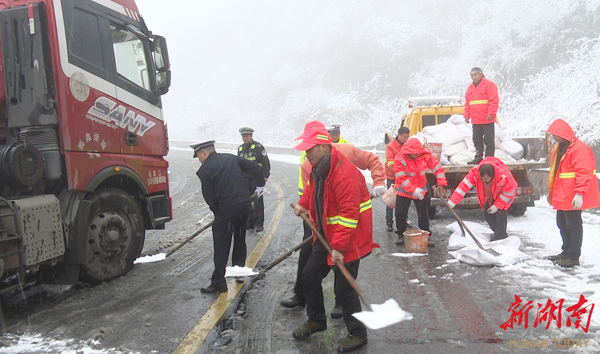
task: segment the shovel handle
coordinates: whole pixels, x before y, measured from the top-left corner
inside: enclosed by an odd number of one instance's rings
[[[484,248],[478,240],[464,223],[453,208],[450,208],[446,199],[438,189],[438,194],[440,198],[446,206],[451,212],[461,227],[463,227],[472,238],[477,245],[480,249],[485,250]],[[444,194],[446,194],[445,189],[444,190]]]
[[[274,261],[270,263],[264,268],[258,273],[264,273],[272,268],[284,260],[292,254],[303,247],[313,241],[311,237],[307,237],[307,238],[297,245],[290,250],[285,253],[280,257]]]
[[[171,255],[177,250],[190,241],[194,238],[199,234],[208,228],[211,227],[214,221],[210,221],[210,222],[197,231],[173,249],[168,252],[165,257],[165,258],[170,256]]]
[[[365,305],[369,311],[372,311],[371,303],[362,292],[361,288],[354,278],[348,271],[341,260],[336,260],[335,264],[340,270],[348,282],[358,295]],[[303,213],[299,215],[303,220],[310,228],[315,234],[319,240],[323,245],[329,254],[332,255],[332,249],[329,244],[327,240],[319,231],[312,222],[311,222],[306,214]],[[291,207],[293,208],[297,205],[295,203],[291,203]]]

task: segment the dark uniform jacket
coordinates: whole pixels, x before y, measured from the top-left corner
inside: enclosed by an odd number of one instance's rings
[[[245,143],[239,146],[238,151],[238,156],[257,163],[261,166],[264,178],[269,178],[270,174],[270,162],[268,158],[267,153],[262,144],[253,140],[253,141],[249,143]],[[244,173],[250,193],[253,193],[257,185],[256,185],[251,173],[245,173]]]
[[[256,163],[230,154],[219,153],[213,152],[209,156],[196,173],[201,181],[203,195],[211,210],[215,214],[221,210],[246,202],[250,203],[250,195],[247,189],[244,174],[248,174],[253,177],[254,182],[258,186],[264,186],[265,182],[261,171],[261,167]]]

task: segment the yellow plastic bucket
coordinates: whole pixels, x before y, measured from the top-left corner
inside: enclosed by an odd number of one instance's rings
[[[403,233],[407,253],[426,253],[429,236],[429,232],[427,231],[412,230],[408,230]]]

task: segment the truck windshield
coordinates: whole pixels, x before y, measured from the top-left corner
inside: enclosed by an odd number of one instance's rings
[[[148,65],[144,50],[144,44],[136,35],[124,29],[111,25],[111,32],[115,58],[117,71],[123,77],[135,84],[149,91],[151,90],[151,86],[149,78]]]

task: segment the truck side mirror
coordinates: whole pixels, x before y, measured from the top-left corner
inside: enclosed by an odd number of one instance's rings
[[[171,83],[171,76],[170,65],[166,41],[164,37],[155,35],[153,37],[154,50],[153,48],[153,56],[155,64],[156,71],[156,75],[157,93],[161,95],[167,93]]]

